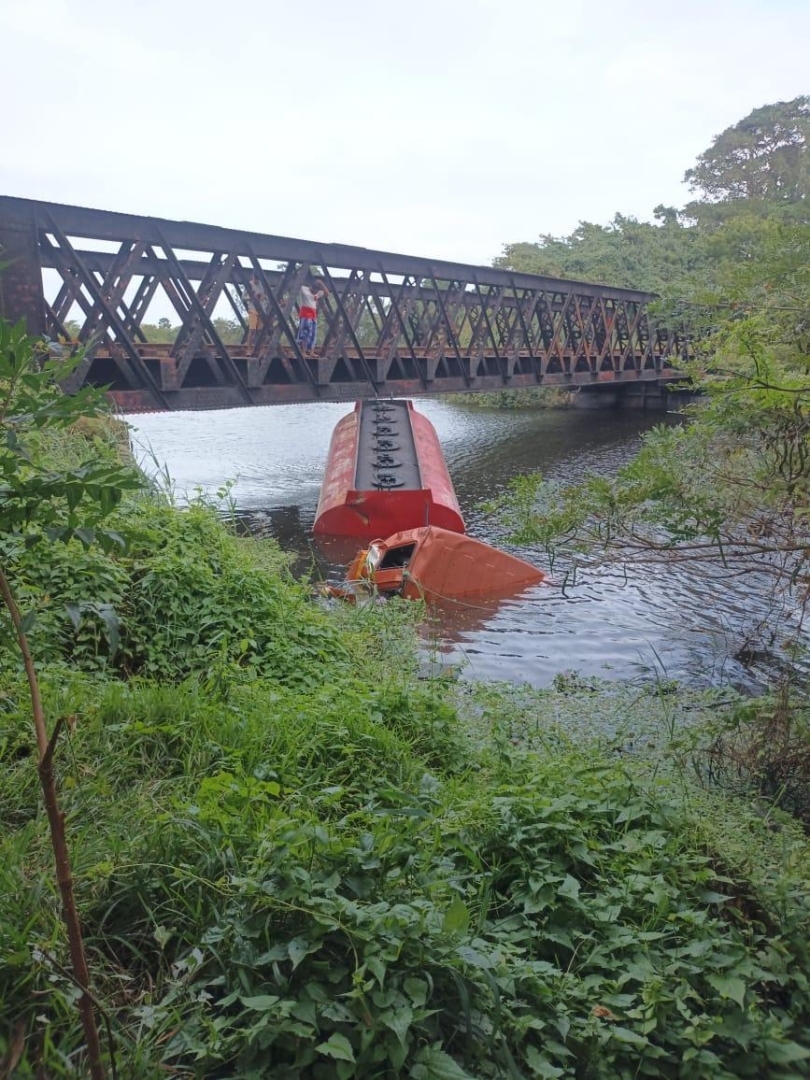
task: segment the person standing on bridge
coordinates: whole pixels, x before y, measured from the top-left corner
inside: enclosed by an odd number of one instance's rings
[[[260,318],[268,312],[267,295],[256,273],[251,276],[246,298],[246,302],[248,317],[248,334],[245,343],[250,347],[254,346],[260,325]]]
[[[300,291],[301,301],[298,307],[299,321],[296,339],[304,359],[309,359],[313,358],[317,329],[317,303],[328,292],[323,283],[313,278],[309,284],[302,285]]]

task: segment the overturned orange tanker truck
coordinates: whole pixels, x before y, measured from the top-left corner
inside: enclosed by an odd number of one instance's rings
[[[355,538],[366,544],[353,560],[343,585],[327,589],[334,595],[351,600],[370,592],[436,601],[476,596],[502,597],[544,580],[545,575],[533,565],[465,535],[465,526],[435,429],[407,400],[358,401],[352,413],[340,419],[333,433],[314,526],[317,535]]]

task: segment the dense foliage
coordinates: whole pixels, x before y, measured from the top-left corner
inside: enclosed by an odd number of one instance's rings
[[[759,910],[744,879],[734,878],[693,814],[668,791],[625,766],[596,761],[586,742],[539,757],[512,746],[492,701],[490,739],[475,751],[440,688],[325,684],[306,693],[256,682],[233,689],[226,706],[194,686],[121,685],[73,678],[47,684],[50,711],[76,716],[64,794],[73,830],[77,883],[99,996],[108,1010],[120,1064],[128,1077],[165,1075],[303,1077],[798,1076],[810,1054],[804,901],[783,896],[781,916]],[[42,1059],[52,1075],[68,1074],[79,1040],[61,957],[60,930],[16,687],[7,684],[0,721],[2,836],[0,1031],[27,1030],[26,1077]]]
[[[567,237],[541,236],[539,242],[515,242],[505,245],[496,265],[515,270],[597,282],[656,292],[667,298],[690,299],[698,292],[721,283],[728,268],[746,265],[755,256],[762,236],[767,236],[775,224],[800,225],[810,220],[810,97],[804,96],[759,108],[715,138],[684,177],[697,197],[681,209],[659,205],[653,210],[654,223],[619,214],[606,226],[584,221]]]
[[[534,477],[517,480],[502,507],[524,542],[543,544],[552,559],[603,557],[606,550],[622,560],[710,561],[717,574],[752,575],[758,589],[770,588],[769,616],[749,627],[738,658],[769,657],[781,681],[773,697],[753,704],[733,731],[719,734],[709,752],[714,780],[764,794],[810,823],[810,730],[808,726],[806,609],[810,594],[810,307],[810,97],[760,107],[717,137],[685,177],[698,197],[681,212],[657,212],[658,226],[617,219],[609,230],[584,224],[569,238],[506,248],[503,260],[514,267],[599,278],[606,267],[623,269],[617,283],[660,291],[660,317],[679,320],[692,335],[695,356],[688,370],[703,397],[687,411],[688,426],[658,428],[648,435],[637,458],[610,480],[592,477],[563,488]],[[673,243],[677,258],[663,262],[664,244]]]
[[[614,286],[664,293],[697,265],[694,231],[682,223],[677,212],[660,206],[655,213],[658,224],[645,223],[619,214],[606,226],[583,221],[569,237],[542,236],[539,243],[518,242],[506,245],[494,265],[507,269],[579,280],[601,282]]]

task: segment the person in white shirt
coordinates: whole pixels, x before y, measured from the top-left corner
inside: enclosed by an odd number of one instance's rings
[[[298,308],[299,321],[296,339],[305,360],[313,357],[317,330],[317,303],[328,291],[320,281],[313,281],[311,287],[307,284],[302,286],[300,292],[301,299]]]

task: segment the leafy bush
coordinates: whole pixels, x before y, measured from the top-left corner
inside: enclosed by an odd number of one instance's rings
[[[83,670],[104,670],[130,676],[135,674],[177,680],[194,674],[221,688],[246,677],[267,677],[290,683],[316,684],[347,661],[346,650],[326,613],[311,603],[306,587],[295,583],[285,569],[287,561],[272,541],[256,541],[232,535],[209,507],[197,505],[181,511],[152,497],[129,501],[115,520],[130,540],[126,552],[107,552],[85,548],[78,541],[37,549],[14,548],[8,570],[21,599],[37,608],[32,640],[42,662],[65,661]]]
[[[460,404],[482,408],[516,409],[531,408],[550,408],[554,409],[567,408],[572,406],[576,392],[566,388],[550,387],[530,387],[518,389],[508,389],[499,391],[479,393],[467,393],[456,395],[455,401]]]
[[[83,714],[72,736],[72,771],[63,791],[74,832],[76,876],[88,943],[101,976],[98,991],[114,1016],[119,1064],[127,1076],[156,1076],[166,1069],[208,1077],[445,1077],[798,1076],[810,1054],[806,1033],[810,1010],[803,962],[796,967],[798,924],[787,939],[739,901],[746,885],[726,879],[686,818],[657,788],[569,751],[553,759],[472,753],[454,714],[427,689],[413,698],[396,687],[234,688],[227,703],[212,701],[198,686],[106,685],[88,680],[48,687],[51,711]],[[64,976],[55,897],[38,871],[47,856],[43,823],[34,817],[12,696],[0,724],[3,885],[10,901],[0,916],[4,946],[0,980],[0,1031],[22,1018],[31,1037],[27,1068],[38,1058],[57,1076],[80,1041]]]
[[[197,505],[179,513],[174,507],[144,503],[128,518],[132,539],[123,560],[131,579],[121,607],[123,663],[127,672],[171,679],[198,673],[218,680],[238,671],[291,683],[318,684],[323,677],[323,669],[333,669],[346,658],[344,649],[326,614],[311,603],[307,590],[284,572],[285,561],[272,541],[253,541],[231,535],[210,509]]]

